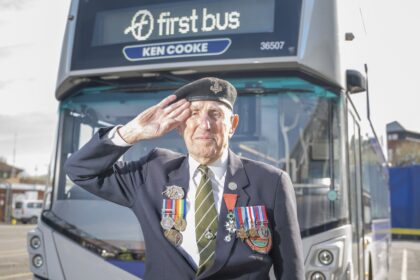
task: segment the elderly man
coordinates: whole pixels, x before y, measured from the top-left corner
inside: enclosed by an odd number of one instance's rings
[[[283,171],[266,164],[239,157],[229,150],[229,139],[233,136],[240,117],[233,113],[233,106],[237,95],[236,90],[229,82],[215,78],[203,78],[182,87],[156,105],[149,108],[125,125],[101,130],[83,147],[69,158],[66,164],[66,170],[71,179],[77,184],[96,195],[132,209],[141,224],[147,249],[145,279],[268,279],[271,266],[277,279],[304,279],[302,247],[297,219],[294,192],[289,176]],[[125,163],[117,161],[129,147],[139,141],[156,138],[166,134],[176,128],[184,140],[188,151],[188,156],[157,148],[137,161]]]

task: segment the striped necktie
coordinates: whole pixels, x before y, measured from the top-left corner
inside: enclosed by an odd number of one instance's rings
[[[195,225],[196,239],[198,247],[200,260],[196,275],[198,275],[213,265],[216,243],[216,236],[218,221],[217,216],[217,211],[215,205],[212,187],[210,178],[208,174],[208,167],[204,165],[200,165],[198,168],[202,175],[200,182],[197,188],[195,199]]]

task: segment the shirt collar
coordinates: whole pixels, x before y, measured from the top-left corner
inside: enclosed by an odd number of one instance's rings
[[[227,169],[228,159],[228,148],[225,148],[221,157],[217,160],[208,165],[207,165],[214,175],[219,179],[225,175]],[[190,170],[190,175],[192,178],[195,174],[200,163],[193,158],[189,154],[188,158]]]

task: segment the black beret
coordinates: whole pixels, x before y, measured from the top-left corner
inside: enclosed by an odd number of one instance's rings
[[[225,80],[217,78],[211,77],[205,77],[187,84],[178,89],[173,93],[177,96],[177,100],[185,98],[189,101],[199,101],[203,100],[218,101],[223,103],[233,110],[233,106],[237,96],[237,92],[235,88],[232,84]]]

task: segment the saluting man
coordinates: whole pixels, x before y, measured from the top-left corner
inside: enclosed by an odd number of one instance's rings
[[[207,77],[187,84],[157,104],[142,112],[127,124],[99,130],[89,142],[67,160],[65,169],[72,181],[95,195],[132,209],[142,227],[147,250],[144,279],[267,279],[272,265],[277,279],[304,279],[303,254],[297,216],[294,190],[289,176],[283,171],[267,164],[239,157],[229,149],[229,139],[233,136],[240,117],[232,112],[237,93],[233,85],[222,79]],[[164,149],[156,148],[135,162],[116,162],[131,146],[139,141],[156,138],[166,134],[176,128],[184,140],[189,154],[183,155]]]

